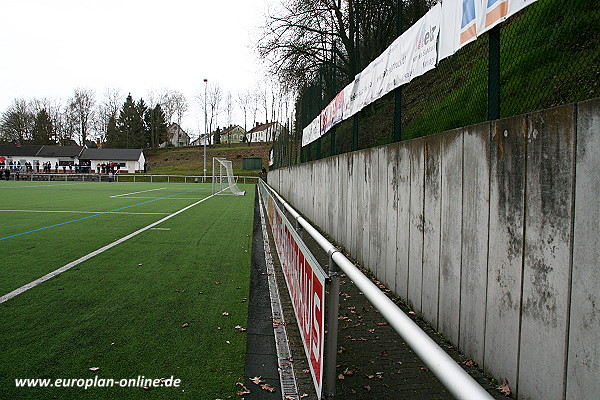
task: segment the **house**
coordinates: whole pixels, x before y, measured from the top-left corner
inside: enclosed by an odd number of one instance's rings
[[[238,125],[233,125],[223,129],[220,133],[220,143],[240,143],[244,142],[244,138],[246,133],[242,127]]]
[[[193,140],[190,144],[192,146],[199,146],[197,145],[203,146],[204,144],[209,145],[213,144],[214,140],[214,138],[213,134],[201,134],[197,139]]]
[[[85,149],[82,153],[80,157],[81,162],[91,166],[91,171],[97,171],[98,165],[114,163],[118,166],[118,173],[127,173],[144,172],[145,158],[142,149],[120,149],[98,148],[95,149]]]
[[[95,172],[97,164],[114,162],[119,165],[121,173],[144,171],[145,157],[141,149],[115,149],[97,148],[91,149],[80,146],[29,145],[18,146],[11,144],[9,145],[0,145],[0,168],[20,166],[24,170],[26,163],[30,163],[35,173],[41,171],[45,163],[50,163],[50,172],[73,172],[75,166],[81,167],[80,171],[87,172]]]
[[[286,130],[286,128],[278,122],[270,122],[265,123],[256,123],[255,127],[246,133],[246,142],[271,142],[275,140],[280,134]]]
[[[36,166],[42,166],[46,163],[50,163],[52,172],[59,172],[62,167],[74,166],[77,162],[84,148],[83,146],[64,146],[42,145],[22,145],[18,146],[13,144],[8,145],[0,145],[0,162],[7,166],[11,165],[25,167],[25,163],[30,163],[35,171],[37,171]]]
[[[171,123],[167,128],[167,141],[161,146],[166,147],[170,146],[179,147],[190,146],[190,136],[181,128],[179,124],[175,123]]]

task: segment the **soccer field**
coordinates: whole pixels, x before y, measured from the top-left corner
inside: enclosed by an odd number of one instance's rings
[[[10,182],[0,181],[0,397],[26,399],[55,398],[65,399],[182,398],[207,399],[226,398],[236,392],[235,383],[243,380],[246,340],[242,327],[246,327],[254,193],[254,186],[238,185],[247,192],[245,196],[212,196],[209,184],[38,182]],[[48,379],[49,388],[17,387],[15,379]],[[147,379],[172,378],[179,380],[179,387],[152,387]],[[65,383],[76,386],[93,382],[99,387],[56,387]],[[125,386],[146,379],[145,387],[120,387],[127,379]]]

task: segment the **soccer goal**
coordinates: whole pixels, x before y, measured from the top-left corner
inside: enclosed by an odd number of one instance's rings
[[[224,158],[214,157],[213,160],[213,167],[212,192],[213,194],[243,196],[246,192],[239,189],[234,178],[232,168],[232,162]]]

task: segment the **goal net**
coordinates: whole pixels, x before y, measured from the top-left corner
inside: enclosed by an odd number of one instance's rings
[[[232,168],[232,162],[224,158],[214,157],[213,160],[213,167],[212,192],[213,194],[243,196],[246,192],[239,189],[234,178]]]

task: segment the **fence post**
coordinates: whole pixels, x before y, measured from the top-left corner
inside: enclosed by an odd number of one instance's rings
[[[336,396],[336,391],[335,387],[337,378],[336,373],[337,354],[338,332],[338,324],[339,298],[340,284],[339,269],[333,260],[333,254],[339,251],[329,251],[329,277],[330,281],[328,302],[327,307],[327,340],[325,356],[326,356],[325,367],[324,396],[328,399],[332,399]]]
[[[488,77],[488,120],[500,119],[500,27],[496,26],[489,31]]]
[[[400,85],[395,91],[394,124],[394,128],[393,133],[392,142],[399,142],[401,139],[401,118],[402,90]],[[397,36],[400,37],[402,33],[402,8],[403,0],[397,0]]]

